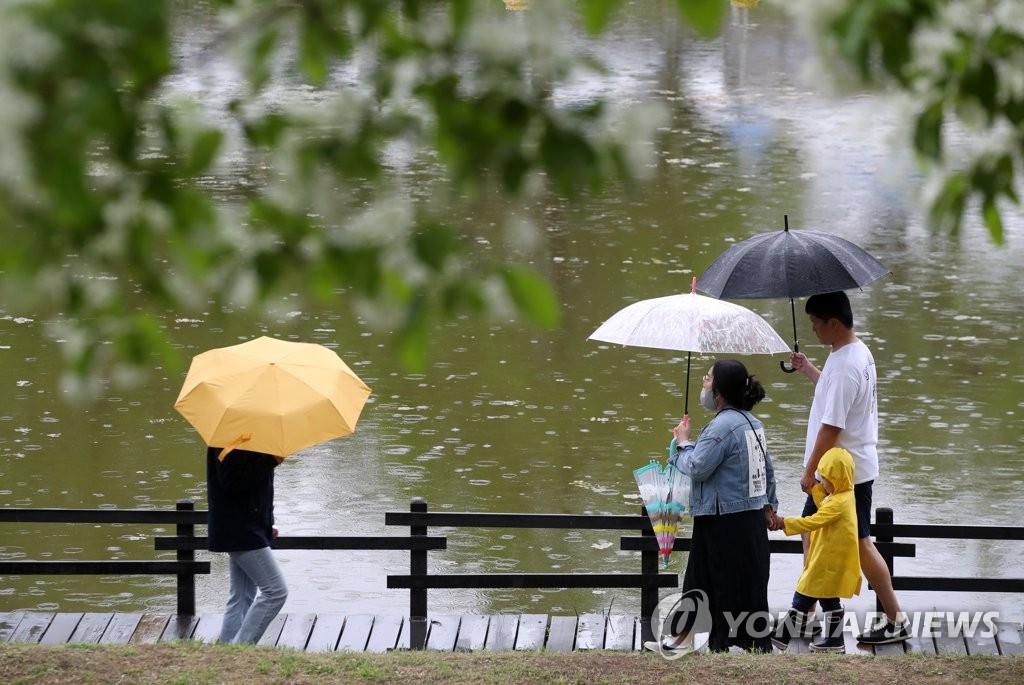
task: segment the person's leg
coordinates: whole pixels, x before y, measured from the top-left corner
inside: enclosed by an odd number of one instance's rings
[[[771,635],[772,629],[768,598],[771,556],[763,512],[758,509],[718,516],[722,526],[717,537],[719,547],[712,616],[713,631],[709,639],[709,649],[739,647],[747,651],[772,652]],[[729,540],[732,544],[722,545],[721,540]],[[719,625],[723,626],[721,630],[713,630]]]
[[[878,644],[901,641],[910,637],[906,625],[906,617],[903,613],[892,585],[892,578],[884,559],[876,548],[870,535],[873,481],[864,483],[858,484],[854,488],[857,512],[860,562],[862,571],[875,592],[885,614],[885,619],[858,636],[858,640],[867,643]]]
[[[270,548],[267,547],[238,554],[237,561],[244,571],[255,583],[259,589],[259,593],[245,615],[235,640],[236,642],[254,644],[261,638],[268,625],[279,612],[287,599],[288,589],[284,578]]]
[[[817,512],[817,508],[812,497],[808,494],[801,515],[803,517],[811,516]],[[806,566],[808,557],[810,541],[810,533],[801,533],[801,540],[802,544],[804,565]],[[814,617],[816,602],[812,600],[810,607],[804,612],[808,614],[808,623]]]
[[[843,609],[840,598],[836,597],[832,598],[820,598],[818,601],[823,611],[827,612],[842,611]]]
[[[707,625],[696,626],[697,619],[702,614],[701,601],[705,604],[702,610],[706,613],[707,596],[704,587],[704,573],[700,570],[706,562],[706,556],[703,551],[706,540],[705,530],[710,520],[702,515],[693,518],[691,538],[693,547],[688,557],[682,580],[679,602],[666,619],[662,627],[662,634],[658,636],[661,646],[656,642],[645,644],[650,650],[681,649],[692,645],[694,639],[695,627],[702,631],[710,629]]]
[[[859,539],[859,549],[861,569],[876,594],[886,616],[891,621],[902,620],[902,612],[899,602],[892,585],[892,579],[885,561],[874,545],[871,537]]]
[[[806,614],[814,609],[817,599],[812,597],[809,597],[798,592],[795,592],[792,600],[792,608],[804,614]]]
[[[870,526],[872,503],[873,481],[854,485],[857,515],[860,562],[862,570],[879,600],[888,619],[894,621],[900,618],[901,609],[892,585],[891,575],[885,561],[876,548],[870,535]]]
[[[219,642],[232,642],[237,635],[246,614],[252,604],[256,594],[256,585],[236,561],[237,552],[228,553],[229,565],[229,595],[219,637]]]

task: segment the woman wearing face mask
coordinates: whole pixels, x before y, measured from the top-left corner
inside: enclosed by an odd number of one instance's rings
[[[692,444],[689,415],[675,427],[672,462],[692,478],[690,505],[693,518],[692,546],[683,580],[683,597],[706,602],[705,623],[710,612],[710,625],[694,625],[702,616],[700,608],[675,615],[672,628],[673,638],[661,644],[661,649],[691,649],[693,633],[709,631],[708,649],[726,652],[732,644],[747,650],[771,651],[767,591],[769,575],[768,529],[775,529],[776,494],[773,465],[767,449],[763,424],[749,412],[766,395],[763,386],[738,360],[718,360],[704,378],[700,404],[715,415]]]

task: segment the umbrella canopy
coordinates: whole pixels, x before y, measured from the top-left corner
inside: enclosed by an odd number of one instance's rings
[[[774,331],[770,324],[753,311],[735,304],[700,295],[695,292],[697,279],[693,278],[690,294],[668,296],[640,301],[629,305],[615,314],[590,335],[588,339],[625,345],[683,351],[688,352],[686,402],[684,411],[688,411],[688,396],[690,353],[773,354],[787,352],[790,346]]]
[[[221,455],[244,443],[245,449],[283,457],[315,444],[352,433],[371,390],[332,350],[317,344],[284,341],[264,336],[238,345],[210,350],[195,356],[174,406],[199,433],[208,445],[227,448]]]
[[[891,272],[886,266],[862,248],[839,236],[816,230],[790,230],[786,215],[783,230],[754,237],[735,244],[714,260],[697,281],[696,288],[716,298],[742,299],[789,298],[793,322],[794,351],[798,351],[794,298],[861,287]]]
[[[687,510],[691,485],[691,479],[673,464],[662,465],[656,460],[652,460],[648,465],[634,470],[634,476],[654,531],[662,558],[662,567],[667,569],[677,533],[680,519]]]
[[[697,281],[697,289],[714,297],[731,299],[794,298],[861,287],[891,272],[886,266],[862,248],[839,236],[816,230],[789,230],[787,217],[782,231],[759,235],[736,244],[717,257]]]

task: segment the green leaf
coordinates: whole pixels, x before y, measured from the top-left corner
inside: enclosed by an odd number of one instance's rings
[[[202,174],[207,171],[216,157],[223,139],[223,133],[216,129],[206,129],[192,143],[189,156],[188,169],[188,175]]]
[[[329,50],[326,29],[311,23],[307,23],[304,28],[300,42],[300,63],[302,70],[313,85],[323,85],[326,80],[328,70]]]
[[[917,151],[929,160],[940,160],[942,155],[942,126],[944,118],[944,101],[938,100],[930,105],[918,115],[914,132],[914,146]]]
[[[487,311],[488,303],[478,282],[466,280],[448,284],[441,292],[440,302],[443,315],[451,317],[463,312],[469,312],[473,314],[481,314]]]
[[[704,37],[714,37],[718,32],[728,8],[728,0],[676,0],[676,5],[680,13],[688,23]]]
[[[940,230],[944,229],[954,236],[958,235],[968,194],[968,183],[966,177],[962,174],[954,174],[946,180],[941,191],[932,203],[929,214],[931,224]]]
[[[549,284],[540,274],[526,267],[514,266],[507,266],[500,271],[509,294],[519,310],[533,323],[550,328],[556,326],[560,317],[560,309],[556,298]]]
[[[440,272],[444,269],[449,257],[462,251],[458,238],[450,228],[440,223],[429,223],[421,228],[413,238],[414,247],[418,258],[436,272]]]
[[[988,229],[993,242],[997,245],[1003,245],[1005,242],[1004,230],[1001,215],[995,201],[991,199],[987,199],[983,204],[983,215],[985,224]]]
[[[612,15],[620,3],[619,0],[587,0],[583,7],[585,27],[590,34],[595,35],[600,34],[607,26]]]

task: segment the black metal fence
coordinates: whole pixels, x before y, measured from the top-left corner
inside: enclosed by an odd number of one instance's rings
[[[333,536],[281,537],[274,541],[275,549],[312,550],[409,550],[409,573],[387,576],[387,588],[409,590],[410,646],[421,649],[426,641],[429,589],[584,588],[628,588],[640,590],[640,615],[644,641],[652,638],[650,618],[657,608],[660,589],[678,587],[678,574],[658,571],[659,548],[645,511],[632,515],[506,513],[429,511],[426,501],[414,497],[408,511],[385,512],[385,525],[408,527],[408,536]],[[429,573],[428,552],[447,549],[447,535],[429,536],[429,528],[620,530],[640,533],[620,537],[620,550],[640,552],[638,573]],[[0,508],[0,523],[127,524],[175,525],[175,535],[154,537],[155,551],[176,551],[176,560],[148,560],[0,561],[0,576],[23,575],[176,575],[178,615],[195,614],[195,577],[210,572],[210,561],[196,561],[194,552],[207,549],[207,537],[195,534],[195,526],[207,523],[207,511],[196,511],[191,501],[182,501],[172,510],[108,509],[34,509]],[[894,541],[898,538],[1005,540],[1024,541],[1024,528],[924,524],[894,524],[892,509],[878,508],[872,528],[877,546],[892,574],[895,590],[990,592],[1024,592],[1024,578],[932,577],[895,575],[894,559],[916,556],[916,544]],[[769,540],[771,554],[803,554],[800,540]],[[676,538],[675,551],[690,551],[690,538]]]

